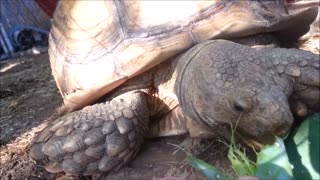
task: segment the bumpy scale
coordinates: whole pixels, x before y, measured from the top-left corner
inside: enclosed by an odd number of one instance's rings
[[[31,157],[44,163],[47,170],[54,173],[62,171],[73,174],[89,175],[99,173],[105,173],[119,168],[131,160],[137,153],[143,141],[144,137],[149,135],[158,136],[178,134],[189,132],[191,136],[206,137],[217,135],[225,136],[225,127],[231,124],[235,125],[238,119],[237,134],[246,143],[272,143],[274,135],[285,136],[288,132],[293,122],[293,117],[289,107],[293,102],[288,101],[290,97],[295,97],[294,101],[304,105],[310,112],[319,111],[319,95],[320,82],[319,71],[319,59],[317,55],[303,51],[277,48],[273,49],[254,49],[228,41],[218,40],[216,41],[207,41],[196,46],[174,60],[163,63],[140,76],[129,81],[117,89],[107,98],[106,102],[88,106],[81,110],[73,112],[54,121],[36,137],[30,152]],[[157,124],[169,124],[171,129],[161,129]],[[149,117],[154,117],[151,124],[149,129]]]

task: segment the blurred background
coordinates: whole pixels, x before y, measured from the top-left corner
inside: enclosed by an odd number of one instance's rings
[[[52,16],[58,0],[0,0],[0,10],[1,14],[0,19],[0,61],[3,60],[29,54],[38,54],[44,52],[46,52],[48,44],[47,40],[50,27],[51,21]]]

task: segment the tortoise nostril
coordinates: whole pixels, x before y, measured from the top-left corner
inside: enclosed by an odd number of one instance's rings
[[[283,138],[287,136],[290,130],[290,126],[291,127],[289,124],[285,123],[281,125],[275,129],[275,135],[279,137],[282,137]]]

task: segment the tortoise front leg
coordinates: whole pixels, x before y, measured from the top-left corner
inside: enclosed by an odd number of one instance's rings
[[[293,85],[292,94],[289,100],[292,112],[299,117],[304,117],[315,112],[320,112],[320,72],[319,63],[320,65],[319,55],[304,51],[295,49],[286,49],[276,48],[274,49],[267,49],[261,50],[261,65],[266,66],[267,71],[272,70],[280,74],[281,77],[286,77],[292,81]],[[275,82],[281,83],[277,77],[274,77]],[[271,62],[273,66],[267,66]]]
[[[139,92],[131,92],[121,95],[107,102],[85,107],[84,109],[74,112],[55,120],[35,138],[30,151],[31,158],[44,162],[47,171],[54,173],[63,171],[67,173],[81,175],[90,175],[108,172],[114,169],[118,169],[132,159],[137,153],[141,145],[148,126],[149,118],[145,95]]]

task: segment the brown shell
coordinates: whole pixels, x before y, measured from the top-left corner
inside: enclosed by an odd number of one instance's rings
[[[147,70],[172,56],[185,50],[202,41],[215,38],[234,38],[258,33],[278,31],[282,32],[292,28],[301,30],[311,23],[317,14],[317,8],[307,9],[294,14],[288,14],[283,0],[265,1],[240,0],[190,1],[113,1],[109,0],[101,1],[72,1],[67,0],[59,2],[54,15],[52,27],[49,39],[49,52],[52,71],[66,106],[72,109],[80,108],[96,100],[105,94],[123,83],[130,78]]]

